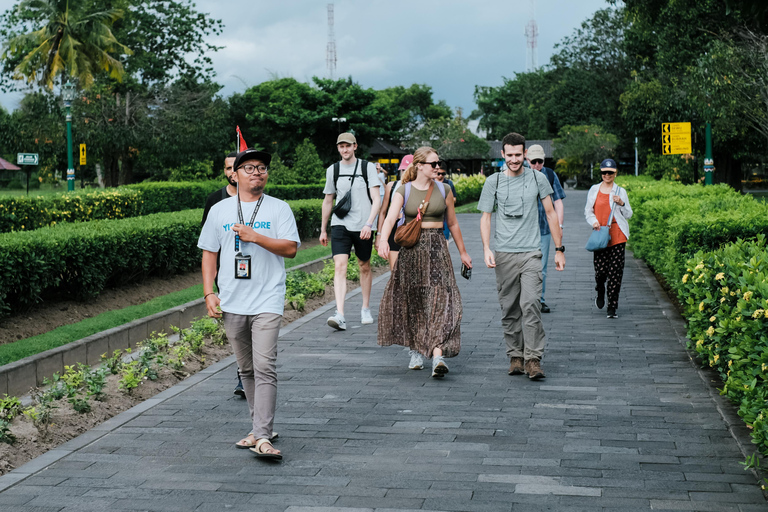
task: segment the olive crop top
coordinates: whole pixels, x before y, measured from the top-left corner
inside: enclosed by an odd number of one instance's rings
[[[446,206],[444,198],[440,192],[436,187],[443,186],[447,197],[451,191],[449,185],[443,183],[435,182],[435,186],[425,212],[423,213],[422,222],[436,222],[443,223]],[[411,186],[410,194],[405,209],[406,223],[415,218],[418,212],[418,208],[426,197],[427,190],[420,190],[413,186]],[[397,189],[395,193],[405,197],[405,184]]]

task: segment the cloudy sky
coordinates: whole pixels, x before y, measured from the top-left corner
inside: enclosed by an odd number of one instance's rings
[[[334,5],[337,58],[336,78],[350,76],[365,87],[379,88],[420,83],[431,85],[436,100],[445,99],[451,107],[462,107],[467,115],[475,108],[473,94],[475,85],[493,86],[502,84],[502,79],[526,70],[526,48],[525,25],[535,14],[532,0],[333,0]],[[308,81],[314,76],[327,76],[326,49],[328,38],[327,9],[328,0],[196,0],[197,9],[223,20],[225,33],[210,39],[211,43],[226,47],[213,55],[216,80],[225,87],[221,94],[228,96],[276,76]],[[538,26],[538,64],[547,64],[555,43],[571,33],[597,10],[609,6],[605,0],[536,0],[535,16]],[[20,95],[0,95],[0,103],[9,111],[17,107]],[[12,4],[11,0],[0,0],[0,9],[5,10]]]

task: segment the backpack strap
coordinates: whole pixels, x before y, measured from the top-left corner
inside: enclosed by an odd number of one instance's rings
[[[372,203],[372,199],[370,193],[368,177],[367,170],[368,161],[357,159],[360,160],[362,174],[365,184],[366,191],[370,202]],[[338,187],[337,186],[337,182],[340,175],[340,162],[336,162],[334,165],[334,178],[333,176],[334,188]],[[357,162],[355,168],[357,170]],[[354,181],[354,174],[353,179]]]
[[[368,162],[365,160],[361,160],[361,168],[362,174],[365,184],[366,191],[370,202],[372,205],[372,198],[370,194],[369,182],[367,168]]]
[[[333,178],[334,188],[337,188],[337,183],[340,173],[340,162],[336,161],[334,164]]]

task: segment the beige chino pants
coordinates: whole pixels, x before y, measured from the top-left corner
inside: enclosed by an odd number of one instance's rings
[[[526,361],[530,359],[542,359],[546,338],[541,319],[540,299],[542,292],[542,254],[540,250],[520,253],[495,252],[497,290],[502,313],[502,323],[507,350],[507,357],[523,357]]]
[[[282,318],[281,314],[263,313],[255,315],[241,315],[229,313],[223,313],[224,324],[227,336],[235,353],[249,409],[254,437],[258,439],[271,439],[276,405],[277,383],[276,362],[278,337]]]

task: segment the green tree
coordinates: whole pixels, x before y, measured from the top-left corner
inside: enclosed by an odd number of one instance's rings
[[[302,184],[311,184],[324,182],[325,178],[325,167],[317,152],[315,145],[307,138],[296,148],[293,169],[298,178],[298,182]]]
[[[442,159],[451,160],[463,160],[486,159],[490,150],[490,146],[486,141],[475,135],[468,129],[466,120],[458,116],[453,119],[437,119],[429,120],[409,138],[409,146],[415,148],[421,146],[430,146],[434,148]]]
[[[269,167],[269,174],[268,183],[279,185],[298,184],[300,182],[297,174],[295,170],[285,165],[278,154],[274,154]]]
[[[124,14],[120,9],[110,9],[87,11],[77,2],[66,0],[23,0],[17,5],[15,14],[5,13],[1,22],[18,21],[31,24],[35,29],[7,39],[2,57],[6,69],[12,66],[13,77],[51,89],[58,75],[65,74],[76,78],[83,87],[89,87],[98,73],[105,71],[112,79],[121,80],[124,68],[118,58],[121,53],[130,54],[131,50],[119,42],[112,33],[111,25]]]
[[[582,162],[582,172],[576,176],[578,183],[590,182],[594,179],[593,170],[595,165],[604,159],[613,155],[617,145],[618,139],[615,135],[604,132],[601,127],[593,125],[582,125],[578,126],[566,126],[562,128],[553,143],[555,147],[555,157],[569,163]]]

